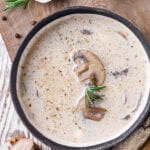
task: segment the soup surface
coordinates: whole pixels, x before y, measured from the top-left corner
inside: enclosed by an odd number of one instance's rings
[[[50,139],[59,143],[70,146],[87,146],[102,143],[117,137],[127,130],[136,120],[143,110],[147,102],[149,91],[150,67],[149,61],[143,47],[140,42],[132,32],[125,26],[119,22],[104,16],[89,14],[77,14],[75,15],[69,15],[51,23],[42,29],[31,41],[24,52],[20,61],[17,79],[17,93],[22,107],[27,117],[31,123],[37,130]],[[85,119],[81,111],[74,112],[73,109],[77,104],[80,98],[82,97],[85,86],[79,82],[78,78],[72,69],[75,67],[71,55],[74,52],[79,50],[88,50],[95,54],[103,63],[106,73],[106,78],[104,84],[108,87],[103,92],[105,96],[104,100],[99,103],[99,106],[106,108],[107,112],[102,120],[96,121]]]

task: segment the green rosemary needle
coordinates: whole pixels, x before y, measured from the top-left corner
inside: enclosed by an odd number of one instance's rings
[[[88,104],[93,105],[94,105],[96,101],[103,100],[103,99],[105,95],[99,93],[100,91],[106,88],[106,86],[102,86],[90,85],[92,86],[87,86],[85,89],[84,95],[85,107],[86,109],[88,106]]]
[[[15,8],[15,7],[20,5],[24,6],[25,9],[27,5],[29,1],[30,0],[4,0],[7,4],[7,5],[4,9],[4,11],[9,10]]]

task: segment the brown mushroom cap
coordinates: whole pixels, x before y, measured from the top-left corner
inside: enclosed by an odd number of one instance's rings
[[[75,71],[78,76],[80,81],[83,82],[88,79],[89,79],[92,74],[94,74],[94,76],[96,80],[96,84],[98,85],[102,85],[105,79],[105,75],[106,76],[104,67],[100,59],[93,53],[87,50],[80,50],[76,52],[75,52],[73,56],[73,58],[74,62],[78,65],[75,69]]]

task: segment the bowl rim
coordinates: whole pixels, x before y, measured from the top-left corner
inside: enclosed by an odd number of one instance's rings
[[[30,41],[38,31],[44,27],[48,24],[62,17],[64,17],[68,15],[77,14],[93,14],[105,16],[116,20],[120,22],[126,26],[139,40],[144,48],[150,62],[150,48],[148,42],[147,42],[142,34],[134,25],[124,18],[108,10],[98,8],[81,6],[75,6],[73,7],[68,7],[53,14],[43,19],[38,23],[34,26],[25,38],[18,50],[15,56],[14,60],[12,64],[10,79],[10,90],[13,103],[14,107],[23,123],[32,134],[43,143],[53,148],[58,149],[64,150],[69,149],[104,149],[109,148],[117,144],[122,141],[130,135],[133,131],[139,127],[149,113],[150,111],[150,91],[148,98],[147,103],[142,113],[141,113],[136,121],[131,127],[118,137],[112,140],[99,144],[91,146],[85,147],[74,147],[63,145],[49,139],[40,133],[29,121],[25,115],[18,98],[17,93],[16,85],[17,79],[18,66],[23,52]]]

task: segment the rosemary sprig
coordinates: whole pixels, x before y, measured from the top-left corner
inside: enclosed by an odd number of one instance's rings
[[[24,6],[25,9],[27,5],[29,1],[30,0],[4,0],[7,4],[7,5],[4,9],[4,11],[9,10],[15,8],[15,7],[20,5]]]
[[[88,106],[88,104],[93,105],[94,105],[96,101],[103,100],[103,99],[105,95],[99,93],[100,91],[106,88],[106,86],[102,86],[90,85],[92,86],[87,86],[85,89],[84,96],[85,104],[85,108],[89,107]]]

